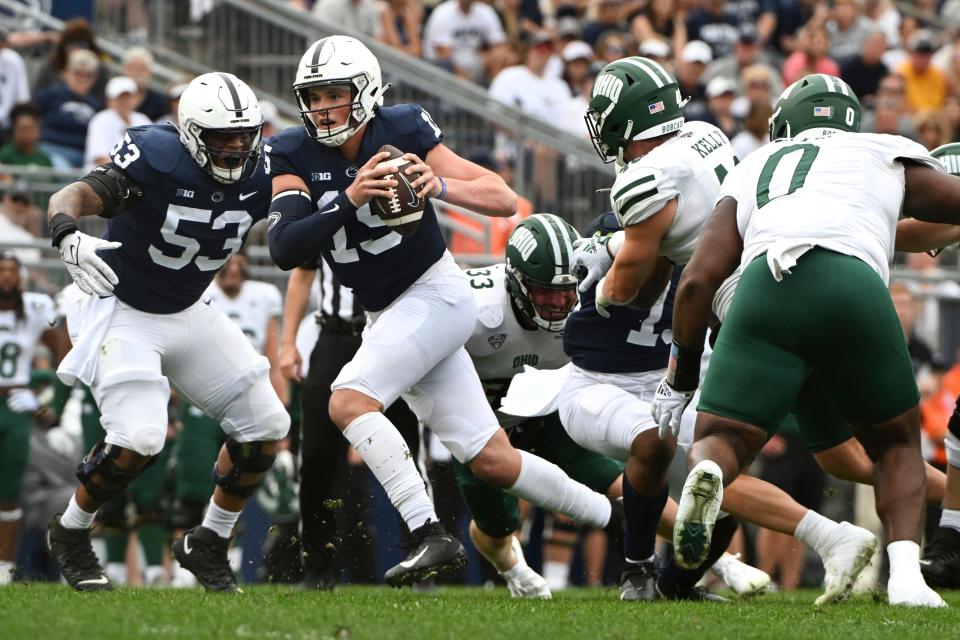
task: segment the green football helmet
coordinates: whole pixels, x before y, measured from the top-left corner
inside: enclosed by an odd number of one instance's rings
[[[954,176],[960,176],[960,143],[950,143],[941,146],[931,151],[931,155],[935,158],[939,159],[946,172]]]
[[[769,121],[769,136],[771,140],[794,137],[802,131],[817,128],[827,128],[850,132],[860,132],[862,109],[858,98],[850,86],[839,78],[826,74],[810,74],[795,82],[785,89],[776,102],[773,113]]]
[[[521,222],[510,235],[506,249],[506,280],[507,288],[516,305],[518,311],[542,329],[553,332],[562,331],[569,315],[577,303],[577,279],[571,272],[571,260],[573,252],[573,244],[580,236],[572,226],[557,215],[538,213],[530,216]]]
[[[585,119],[595,150],[605,162],[616,161],[623,165],[623,150],[631,141],[649,139],[677,131],[685,124],[682,108],[685,103],[681,98],[679,86],[675,78],[658,63],[647,58],[635,56],[618,60],[605,66],[595,80]]]

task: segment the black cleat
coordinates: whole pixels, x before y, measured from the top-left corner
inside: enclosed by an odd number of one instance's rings
[[[933,588],[960,589],[960,532],[950,527],[938,527],[924,551],[924,558],[920,561],[922,574],[928,586]]]
[[[410,550],[406,559],[388,570],[385,575],[385,581],[391,586],[398,588],[422,581],[441,573],[454,571],[464,566],[468,560],[460,542],[444,530],[440,522],[429,522],[411,532]]]
[[[620,600],[632,602],[648,602],[658,599],[657,581],[659,576],[659,559],[655,556],[650,560],[639,562],[626,561],[620,583]]]
[[[72,588],[78,591],[111,591],[113,586],[100,564],[92,547],[89,529],[67,529],[60,524],[60,513],[50,521],[46,537],[46,543],[51,555],[58,562],[62,574]]]
[[[197,526],[185,533],[183,537],[173,541],[172,548],[174,556],[181,566],[194,574],[200,584],[208,591],[231,593],[243,593],[237,585],[235,577],[229,565],[227,554],[230,540],[221,537],[213,531],[202,526]]]
[[[730,603],[730,599],[724,597],[713,593],[707,588],[702,586],[684,587],[675,586],[671,587],[667,587],[663,582],[658,580],[656,584],[656,591],[659,596],[664,599],[678,601],[694,601],[724,603]]]

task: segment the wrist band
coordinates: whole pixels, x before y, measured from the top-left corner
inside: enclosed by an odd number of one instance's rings
[[[49,223],[52,246],[59,249],[60,243],[64,237],[78,230],[77,220],[66,213],[57,213],[51,218]]]
[[[666,380],[676,391],[694,391],[699,385],[699,377],[702,349],[697,350],[686,348],[673,340],[671,347],[666,376]]]
[[[436,198],[443,201],[447,190],[447,183],[443,177],[437,176],[441,183],[441,191]]]

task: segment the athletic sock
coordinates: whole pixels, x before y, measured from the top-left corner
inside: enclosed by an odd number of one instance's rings
[[[834,535],[840,525],[810,509],[805,515],[797,526],[793,536],[811,547],[823,558],[833,540]]]
[[[657,529],[660,518],[668,497],[668,487],[663,487],[654,497],[639,494],[632,486],[624,472],[622,482],[625,532],[624,537],[624,551],[625,559],[631,562],[638,562],[650,557],[654,554]]]
[[[597,528],[604,528],[610,520],[611,506],[606,496],[595,492],[584,485],[572,479],[556,465],[526,451],[520,450],[521,468],[517,479],[507,492],[543,508],[544,510],[564,514],[576,521]]]
[[[219,507],[211,496],[210,502],[203,520],[202,526],[213,531],[222,538],[230,538],[234,527],[240,516],[240,511],[234,512]]]
[[[890,563],[890,580],[916,580],[923,581],[920,566],[920,549],[918,544],[909,540],[901,540],[887,544],[887,551]]]
[[[97,512],[86,512],[77,505],[75,494],[70,500],[67,508],[61,516],[60,521],[61,526],[68,529],[91,529]]]
[[[394,425],[380,412],[369,412],[358,417],[344,429],[343,434],[361,457],[383,487],[392,503],[411,531],[415,530],[428,522],[438,521],[433,505],[427,493],[423,479],[417,470],[407,445]]]
[[[939,526],[953,529],[960,533],[960,509],[943,509],[941,516]]]

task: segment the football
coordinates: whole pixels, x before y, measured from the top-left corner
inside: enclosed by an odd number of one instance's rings
[[[405,236],[413,234],[418,227],[425,205],[425,201],[419,197],[411,184],[421,174],[417,173],[407,175],[402,172],[412,163],[402,158],[404,153],[391,145],[383,145],[378,152],[390,152],[390,158],[382,162],[377,166],[390,166],[397,170],[383,177],[387,179],[395,179],[398,183],[391,198],[375,197],[370,202],[371,209],[388,227],[400,234]]]

